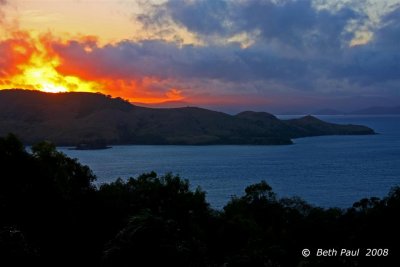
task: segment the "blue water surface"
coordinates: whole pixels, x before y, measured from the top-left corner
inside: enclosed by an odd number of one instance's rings
[[[88,165],[98,177],[97,184],[110,182],[119,177],[124,178],[133,177],[145,172],[155,171],[160,174],[171,172],[189,180],[193,188],[200,186],[207,194],[207,199],[213,208],[222,208],[233,195],[242,196],[246,186],[264,180],[270,184],[279,197],[299,196],[313,205],[344,208],[349,207],[356,201],[362,198],[371,196],[384,197],[393,186],[400,185],[400,116],[347,116],[319,116],[319,118],[330,122],[346,124],[350,123],[366,125],[374,129],[379,135],[357,136],[326,136],[295,139],[295,145],[279,146],[240,146],[236,145],[214,146],[115,146],[111,149],[87,151],[68,150],[67,148],[59,148],[67,155],[78,159],[82,163]],[[279,116],[284,119],[290,116]]]

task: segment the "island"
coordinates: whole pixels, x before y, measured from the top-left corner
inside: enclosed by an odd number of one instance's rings
[[[375,134],[374,130],[366,126],[354,125],[342,125],[325,122],[313,116],[305,116],[297,119],[281,120],[271,114],[264,112],[245,111],[235,115],[196,107],[168,108],[148,108],[134,105],[120,98],[115,98],[97,93],[72,92],[68,93],[47,93],[29,90],[12,89],[0,91],[0,137],[13,132],[27,145],[43,140],[48,140],[59,146],[73,146],[77,149],[103,149],[111,145],[262,145],[285,145],[294,143],[291,139],[311,136],[334,135],[366,135]],[[85,144],[92,143],[96,140],[103,140],[103,145],[97,147],[89,145],[83,146],[81,141],[85,139]]]
[[[111,146],[107,146],[106,144],[86,143],[80,143],[75,146],[76,147],[69,148],[69,150],[101,150],[113,148]]]

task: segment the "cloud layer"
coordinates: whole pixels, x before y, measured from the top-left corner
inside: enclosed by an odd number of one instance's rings
[[[359,103],[353,105],[365,105],[387,103],[395,103],[400,100],[400,4],[388,0],[386,5],[376,1],[278,0],[239,0],[225,1],[203,0],[171,0],[161,4],[148,4],[142,8],[143,12],[134,16],[135,23],[140,23],[151,39],[129,39],[101,46],[95,39],[85,39],[65,41],[53,41],[50,45],[61,61],[56,70],[64,75],[72,75],[88,81],[96,81],[105,85],[102,90],[140,101],[147,98],[169,101],[182,101],[195,104],[211,103],[225,105],[258,105],[260,109],[282,109],[316,107],[350,105],[357,98]],[[6,62],[21,60],[16,56],[0,60],[0,74],[14,70],[6,67]],[[9,42],[1,42],[0,53],[5,55],[10,48]]]

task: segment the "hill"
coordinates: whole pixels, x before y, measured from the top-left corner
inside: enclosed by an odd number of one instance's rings
[[[268,113],[247,111],[233,116],[225,113],[194,107],[155,109],[136,106],[120,98],[115,98],[95,93],[63,93],[53,94],[35,91],[13,89],[0,91],[0,137],[10,132],[15,133],[27,144],[32,144],[44,139],[50,140],[58,145],[75,145],[85,142],[104,142],[108,144],[147,144],[162,145],[166,144],[187,145],[228,144],[257,144],[268,145],[291,144],[291,138],[321,135],[375,134],[373,130],[364,126],[331,124],[310,116],[289,120],[280,120]]]
[[[312,114],[319,115],[342,115],[346,113],[344,112],[342,112],[338,110],[334,109],[326,108],[328,109],[321,109],[312,113]]]

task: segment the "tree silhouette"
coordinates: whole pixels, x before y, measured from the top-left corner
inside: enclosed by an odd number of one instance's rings
[[[28,151],[15,135],[9,135],[0,139],[0,266],[14,266],[37,264],[43,266],[70,266],[74,265],[101,266],[280,266],[397,266],[400,258],[399,238],[400,187],[394,187],[385,198],[363,198],[348,209],[314,207],[298,197],[279,198],[265,180],[247,187],[243,196],[232,198],[222,210],[212,210],[205,199],[205,193],[199,188],[191,190],[189,182],[172,173],[160,176],[153,172],[144,174],[124,180],[120,179],[97,188],[93,183],[96,178],[89,168],[59,152],[54,145],[48,142],[39,142]],[[388,255],[384,257],[302,257],[301,250],[307,247],[315,253],[317,248],[334,248],[388,248]]]

